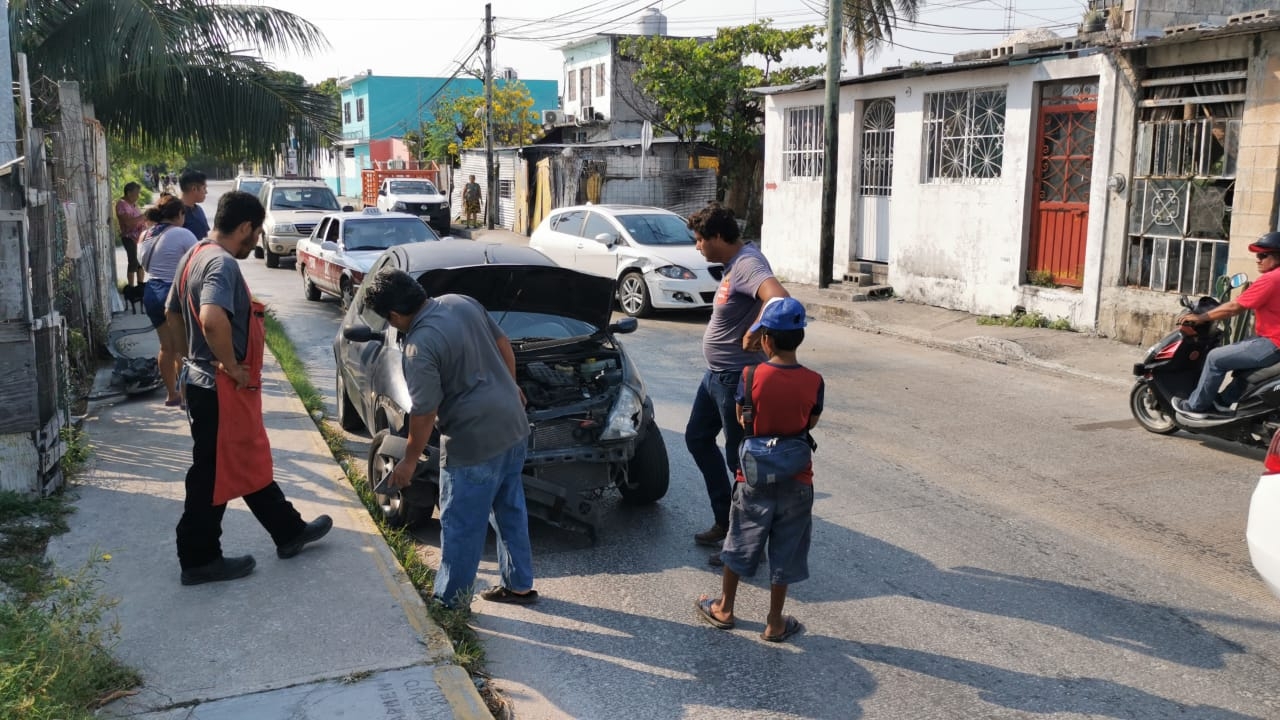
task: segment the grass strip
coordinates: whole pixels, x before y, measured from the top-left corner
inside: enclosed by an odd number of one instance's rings
[[[453,610],[433,601],[432,595],[435,573],[420,556],[414,539],[402,530],[390,528],[386,523],[364,472],[363,458],[356,458],[346,449],[346,440],[342,431],[323,417],[323,398],[309,379],[293,343],[280,323],[269,310],[265,319],[266,342],[324,438],[329,449],[344,471],[345,475],[381,532],[392,552],[400,563],[427,606],[430,617],[444,630],[452,642],[458,663],[473,676],[484,678],[484,651],[475,632],[468,623],[472,613],[466,610]]]
[[[45,555],[49,539],[68,530],[66,518],[74,511],[66,494],[42,497],[0,490],[0,718],[7,720],[89,720],[95,709],[140,683],[138,673],[112,658],[111,651],[118,637],[118,624],[103,622],[117,601],[101,596],[100,565],[110,561],[110,555],[97,555],[71,575],[55,575]],[[61,465],[70,482],[88,459],[91,450],[81,430],[68,428],[62,434],[68,445]]]

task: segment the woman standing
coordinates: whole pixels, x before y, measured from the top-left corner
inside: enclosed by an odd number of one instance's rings
[[[139,262],[137,249],[139,234],[142,229],[142,214],[136,204],[140,196],[141,186],[136,182],[129,182],[124,186],[123,195],[115,204],[115,213],[119,227],[121,244],[125,251],[127,260],[126,285],[142,285],[143,273]]]
[[[141,246],[141,264],[150,276],[144,291],[143,304],[147,314],[157,332],[160,342],[160,348],[157,360],[167,393],[165,404],[168,408],[182,405],[182,397],[176,383],[184,353],[182,329],[171,327],[166,321],[165,305],[179,261],[186,252],[198,242],[195,236],[184,228],[185,208],[180,198],[168,196],[147,211],[147,220],[155,224],[146,231]]]

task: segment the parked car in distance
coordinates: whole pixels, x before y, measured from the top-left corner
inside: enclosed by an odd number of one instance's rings
[[[247,192],[256,196],[258,195],[262,186],[268,178],[266,176],[254,175],[238,175],[235,179],[234,190]]]
[[[669,479],[669,457],[642,379],[616,336],[634,331],[638,323],[632,317],[610,324],[614,281],[560,267],[527,246],[449,241],[401,245],[384,252],[369,272],[398,267],[416,277],[431,297],[456,292],[479,300],[510,339],[516,357],[517,381],[524,393],[531,430],[523,480],[530,515],[555,525],[594,533],[606,489],[617,488],[625,501],[635,504],[653,503],[667,494]],[[363,306],[364,285],[357,292],[334,343],[338,420],[345,430],[368,429],[372,436],[367,475],[372,486],[403,456],[410,406],[402,366],[400,339],[394,327]],[[376,497],[388,522],[400,527],[430,516],[438,497],[438,440],[433,438],[411,485],[403,491]]]
[[[360,212],[342,212],[324,216],[309,237],[298,242],[296,249],[298,270],[300,274],[305,298],[312,301],[320,300],[322,293],[338,297],[346,309],[371,266],[384,251],[396,245],[434,241],[440,239],[427,224],[417,217],[402,213],[385,213],[375,208],[366,208]]]
[[[1280,429],[1273,436],[1265,460],[1265,469],[1251,497],[1246,530],[1246,537],[1252,564],[1274,595],[1280,598]]]
[[[555,209],[541,222],[531,235],[529,245],[545,254],[561,266],[616,279],[618,302],[623,311],[634,317],[645,317],[655,309],[664,310],[706,308],[711,306],[724,272],[722,264],[709,264],[696,248],[693,234],[682,216],[660,208],[624,205],[585,205]]]
[[[259,197],[267,211],[259,247],[255,249],[255,257],[265,257],[267,268],[278,268],[281,258],[295,254],[297,241],[310,236],[322,216],[332,212],[353,210],[350,206],[340,207],[333,192],[324,181],[298,178],[270,178],[265,181],[259,192]]]
[[[450,227],[450,209],[448,198],[440,192],[430,180],[423,178],[388,178],[381,182],[378,191],[376,206],[385,211],[403,212],[421,217],[441,233],[448,235]]]

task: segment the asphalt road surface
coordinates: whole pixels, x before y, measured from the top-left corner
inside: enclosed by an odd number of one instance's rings
[[[1142,431],[1129,417],[1125,393],[1083,381],[968,358],[821,323],[812,324],[799,356],[827,378],[826,411],[817,430],[815,518],[809,580],[792,587],[788,608],[808,629],[791,643],[775,645],[759,639],[767,603],[767,568],[739,590],[737,629],[719,631],[696,620],[692,606],[700,593],[716,594],[720,580],[690,536],[712,522],[701,479],[683,444],[683,428],[702,365],[699,342],[706,315],[683,314],[642,321],[640,331],[623,339],[647,382],[671,458],[670,494],[650,508],[610,504],[597,540],[535,523],[532,532],[541,603],[528,609],[475,601],[475,625],[485,642],[491,672],[521,718],[1053,718],[1280,718],[1280,603],[1269,595],[1249,564],[1243,534],[1248,499],[1261,467],[1260,453],[1187,436],[1159,437]],[[307,302],[291,262],[274,271],[253,258],[243,262],[250,287],[281,319],[334,413],[332,341],[342,317],[336,301]],[[434,520],[415,534],[430,557],[439,543]],[[481,570],[481,581],[497,582],[492,543]],[[350,437],[357,453],[364,438]]]

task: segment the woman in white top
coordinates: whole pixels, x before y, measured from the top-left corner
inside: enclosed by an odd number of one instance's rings
[[[140,262],[150,278],[145,286],[143,304],[147,314],[156,330],[160,341],[160,348],[157,360],[167,392],[165,406],[176,407],[183,405],[177,379],[183,357],[183,339],[181,329],[172,327],[166,322],[165,307],[170,288],[175,279],[179,261],[187,251],[197,243],[195,236],[184,228],[185,208],[180,198],[169,196],[146,212],[147,220],[155,224],[146,230],[139,245]]]

